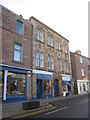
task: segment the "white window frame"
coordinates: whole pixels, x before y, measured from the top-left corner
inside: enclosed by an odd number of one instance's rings
[[[54,69],[53,60],[53,56],[51,56],[51,69]]]
[[[82,58],[80,56],[80,62],[82,65],[83,61]]]
[[[50,70],[50,55],[48,53],[48,67]]]
[[[14,61],[21,62],[22,58],[22,45],[21,45],[17,43],[15,43],[14,46]],[[17,59],[16,56],[16,51],[18,55],[19,54],[20,54],[19,58],[20,56],[20,59]],[[20,49],[18,49],[15,47],[16,45],[20,47]]]
[[[44,53],[40,52],[40,67],[43,67],[43,54]]]
[[[82,76],[86,76],[84,74],[84,70],[85,69],[81,68],[81,72]]]
[[[36,51],[36,66],[39,66],[39,51]]]
[[[36,32],[35,35],[37,41],[39,38],[39,33],[38,29],[36,29]]]

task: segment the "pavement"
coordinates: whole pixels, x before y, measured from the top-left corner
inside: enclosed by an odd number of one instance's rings
[[[2,116],[3,119],[8,118],[15,118],[16,117],[17,118],[21,115],[28,114],[26,113],[32,114],[36,114],[44,111],[49,109],[53,109],[56,107],[54,106],[50,103],[60,101],[64,99],[72,99],[72,98],[81,96],[83,95],[69,95],[71,96],[63,97],[53,97],[48,99],[48,103],[46,99],[38,99],[40,102],[40,107],[38,108],[36,108],[28,110],[24,110],[22,105],[24,101],[22,102],[18,102],[8,103],[2,104],[0,101],[0,110],[1,110],[2,107],[2,111],[0,111],[0,117],[1,118]]]

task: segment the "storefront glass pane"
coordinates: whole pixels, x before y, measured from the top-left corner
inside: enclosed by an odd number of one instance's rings
[[[7,79],[7,96],[24,96],[25,94],[25,81],[26,75],[25,74],[21,74],[10,72],[8,72]]]
[[[3,73],[4,72],[0,71],[0,97],[2,97],[3,89]]]
[[[51,80],[44,80],[44,93],[52,94],[51,93]]]

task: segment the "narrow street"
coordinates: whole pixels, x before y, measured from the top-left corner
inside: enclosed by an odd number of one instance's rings
[[[38,114],[33,116],[27,116],[27,118],[88,118],[88,102],[89,100],[87,96],[85,95],[83,96],[77,97],[70,99],[65,99],[61,101],[53,102],[50,103],[54,106],[55,106],[57,107],[53,110],[49,110]]]

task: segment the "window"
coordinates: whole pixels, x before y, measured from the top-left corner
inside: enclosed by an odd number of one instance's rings
[[[48,67],[50,70],[50,55],[48,55]]]
[[[59,59],[57,59],[57,69],[59,72]]]
[[[36,66],[39,66],[39,53],[40,52],[36,51]]]
[[[52,44],[52,37],[50,35],[50,46],[54,46]]]
[[[47,46],[49,43],[49,36],[47,34]]]
[[[60,40],[59,42],[59,51],[60,49]]]
[[[80,63],[83,63],[81,56],[80,58]]]
[[[51,69],[54,69],[53,62],[53,56],[51,56]]]
[[[0,71],[0,97],[4,96],[3,95],[3,81],[4,83],[3,78],[3,71]]]
[[[8,72],[7,77],[7,96],[24,96],[25,94],[25,83],[26,75],[24,74],[15,73],[11,72]]]
[[[64,69],[66,73],[67,71],[67,62],[65,60],[64,65]]]
[[[56,41],[56,50],[57,48],[57,39]]]
[[[14,61],[22,62],[21,61],[22,49],[22,45],[16,44],[14,46]]]
[[[43,34],[40,30],[40,41],[43,41]]]
[[[51,93],[51,80],[44,80],[44,93],[52,94]]]
[[[40,52],[40,67],[43,67],[43,54],[44,53]]]
[[[84,76],[84,69],[82,67],[81,70],[82,76]]]
[[[37,41],[39,36],[38,35],[38,29],[36,29],[36,39]]]
[[[17,20],[16,23],[16,33],[20,35],[22,35],[22,31],[23,23],[21,21]]]
[[[62,62],[60,58],[60,73],[62,70]]]

